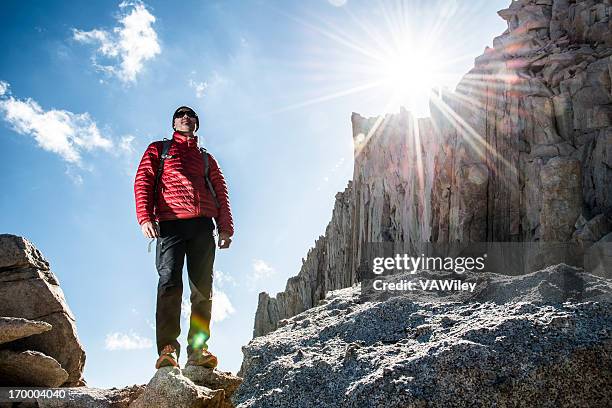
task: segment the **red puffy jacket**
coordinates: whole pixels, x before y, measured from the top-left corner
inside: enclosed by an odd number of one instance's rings
[[[168,153],[169,157],[165,160],[163,172],[158,185],[158,199],[154,200],[153,193],[155,179],[159,164],[163,141],[158,141],[150,144],[142,157],[136,174],[134,186],[136,209],[138,223],[142,225],[145,221],[160,221],[176,219],[184,219],[204,216],[214,218],[219,232],[223,232],[233,235],[234,229],[227,187],[224,177],[218,164],[212,155],[208,154],[209,162],[209,177],[215,191],[220,207],[216,207],[213,196],[206,185],[204,175],[204,161],[197,144],[197,136],[191,138],[174,131],[173,140]]]

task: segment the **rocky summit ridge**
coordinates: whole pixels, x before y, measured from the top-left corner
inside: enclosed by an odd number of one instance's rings
[[[387,280],[447,279],[453,278],[477,284],[472,293],[449,291],[443,292],[417,291],[390,296],[388,292],[366,291],[362,283],[332,292],[316,306],[293,317],[281,321],[274,332],[256,338],[243,348],[244,358],[241,373],[245,380],[233,398],[239,408],[258,407],[404,407],[607,407],[612,397],[612,281],[564,264],[560,264],[522,276],[468,273],[460,276],[424,271],[416,275],[396,275],[383,278]]]
[[[607,0],[516,0],[498,13],[507,23],[507,30],[493,40],[455,89],[435,92],[430,101],[431,118],[415,118],[406,110],[369,119],[353,113],[354,171],[345,190],[337,194],[330,223],[304,258],[299,273],[288,280],[285,289],[274,296],[260,292],[251,342],[243,348],[242,385],[232,399],[240,407],[607,407],[612,399],[611,329],[612,221],[612,4]],[[535,251],[519,270],[508,268],[497,273],[457,273],[421,270],[415,275],[383,276],[384,282],[456,279],[472,290],[452,291],[414,290],[395,293],[376,291],[360,272],[372,243],[391,243],[410,248],[443,243],[517,243]]]
[[[612,279],[612,6],[608,0],[516,0],[498,13],[507,23],[508,29],[493,40],[493,46],[476,58],[474,67],[460,81],[455,91],[442,90],[431,97],[431,118],[416,119],[407,111],[370,118],[353,113],[354,171],[346,189],[337,194],[331,219],[323,235],[318,238],[303,260],[299,273],[288,280],[285,289],[273,297],[264,292],[259,293],[253,335],[260,336],[276,329],[280,321],[315,306],[330,291],[350,286],[360,281],[357,271],[367,245],[372,242],[438,243],[443,242],[568,242],[577,253],[577,259],[568,259],[566,250],[543,250],[540,263],[529,265],[524,272],[531,272],[562,261]]]

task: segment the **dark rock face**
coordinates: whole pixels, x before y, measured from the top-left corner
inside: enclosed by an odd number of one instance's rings
[[[611,242],[603,240],[612,229],[612,6],[605,0],[517,0],[499,14],[508,24],[508,29],[494,41],[460,82],[454,92],[442,91],[431,98],[431,118],[417,120],[404,110],[397,114],[367,119],[353,113],[352,120],[355,155],[353,178],[345,191],[338,194],[330,224],[307,255],[297,276],[289,279],[285,291],[274,297],[261,293],[254,326],[254,337],[276,329],[281,321],[312,307],[329,291],[349,286],[361,280],[356,271],[366,244],[374,242],[573,242],[585,252],[583,266],[594,273],[612,278]],[[562,251],[548,251],[544,254],[545,265],[535,265],[531,271],[567,260]]]
[[[68,378],[68,374],[55,359],[37,351],[28,351],[16,352],[9,350],[0,350],[0,375],[3,380],[3,385],[16,386],[24,385],[44,387],[58,387],[66,382]]]
[[[78,338],[74,316],[67,304],[57,278],[49,268],[49,264],[38,249],[24,238],[3,233],[0,237],[0,310],[0,316],[13,319],[1,319],[14,326],[19,322],[24,331],[22,336],[0,345],[0,348],[9,350],[15,353],[4,353],[5,358],[0,358],[0,384],[14,384],[15,378],[10,372],[19,372],[19,385],[30,385],[41,384],[37,371],[55,372],[46,383],[56,386],[80,386],[85,384],[82,376],[85,360],[85,353]],[[40,362],[41,367],[36,367],[36,361]],[[67,378],[63,378],[62,373],[67,373]],[[30,372],[30,381],[26,376]],[[58,382],[62,377],[64,381]],[[21,368],[16,367],[21,364]]]
[[[474,292],[457,292],[413,291],[390,296],[388,292],[365,293],[362,284],[332,292],[321,304],[287,320],[273,333],[253,339],[243,350],[245,357],[241,370],[244,381],[233,398],[238,407],[468,407],[510,406],[515,407],[605,407],[612,398],[612,340],[609,333],[612,322],[612,283],[607,279],[588,274],[579,269],[561,264],[534,273],[518,276],[466,273],[461,280],[476,284]],[[424,271],[417,275],[396,275],[385,278],[389,281],[404,278],[411,280],[449,278],[440,273]]]
[[[508,30],[493,41],[494,47],[476,60],[476,65],[461,81],[455,93],[445,93],[432,101],[432,119],[435,124],[444,123],[452,111],[458,115],[459,126],[441,133],[442,145],[452,142],[448,154],[439,157],[436,164],[441,170],[448,166],[448,179],[437,177],[433,204],[440,202],[437,219],[442,222],[432,224],[435,239],[486,241],[526,241],[540,239],[546,241],[569,241],[575,220],[582,214],[588,219],[603,212],[609,216],[612,206],[611,169],[608,165],[611,145],[612,121],[609,66],[612,52],[608,18],[598,15],[603,9],[606,17],[610,6],[601,1],[518,1],[499,13],[508,23]],[[466,180],[464,168],[486,168],[481,190]],[[480,192],[482,197],[474,199],[462,193],[463,187]],[[601,33],[603,20],[608,38],[604,41],[586,26]],[[445,229],[447,223],[442,220],[450,220],[451,228],[448,234],[435,234],[435,230]],[[453,208],[458,206],[458,219],[453,218]],[[477,144],[478,149],[470,148],[469,142]],[[450,201],[440,201],[445,193]],[[469,220],[469,227],[461,219]],[[458,228],[452,229],[455,220]]]

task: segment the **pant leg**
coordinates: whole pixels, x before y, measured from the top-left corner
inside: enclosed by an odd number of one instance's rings
[[[177,340],[180,334],[180,320],[183,285],[182,280],[182,272],[186,250],[186,239],[180,224],[174,221],[160,222],[160,236],[157,240],[156,255],[156,265],[159,277],[157,293],[156,320],[156,338],[158,353],[159,355],[163,347],[169,344],[173,345],[180,355],[180,345]]]
[[[210,327],[212,303],[212,293],[213,267],[215,255],[215,243],[213,235],[214,225],[210,218],[198,218],[195,232],[192,237],[187,243],[187,267],[191,292],[191,313],[187,352],[189,356],[194,349],[204,349],[208,347],[206,342],[210,337]]]

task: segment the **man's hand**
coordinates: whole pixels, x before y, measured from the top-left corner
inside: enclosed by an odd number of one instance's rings
[[[150,221],[143,223],[141,226],[142,231],[144,236],[148,238],[156,238],[160,236],[160,233],[158,224]]]
[[[219,235],[218,241],[218,245],[219,249],[224,249],[229,248],[230,244],[231,244],[232,240],[229,234],[225,232],[220,232]]]

